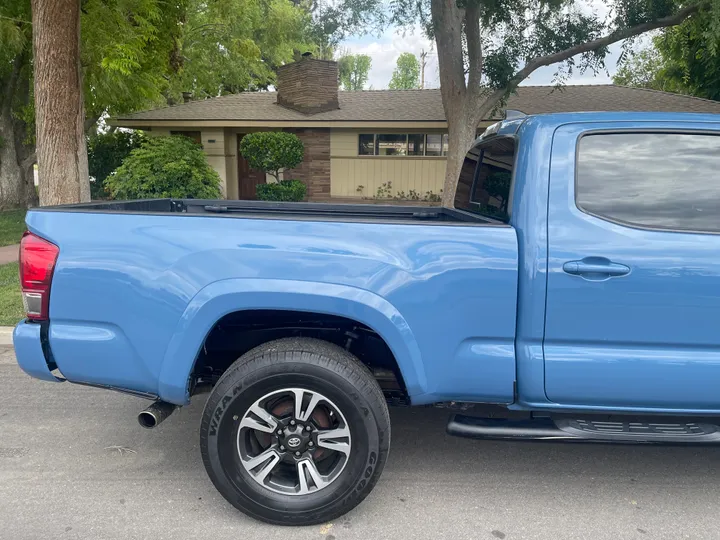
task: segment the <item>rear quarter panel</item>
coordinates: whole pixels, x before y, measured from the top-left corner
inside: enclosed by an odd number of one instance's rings
[[[358,319],[379,332],[393,349],[414,404],[452,399],[511,403],[515,376],[514,348],[517,277],[517,240],[511,227],[250,219],[228,216],[126,214],[40,211],[28,213],[28,228],[60,246],[60,254],[53,279],[50,304],[50,345],[60,371],[71,381],[108,385],[155,394],[173,403],[187,403],[187,379],[208,330],[224,314],[241,309],[273,308],[323,312]]]

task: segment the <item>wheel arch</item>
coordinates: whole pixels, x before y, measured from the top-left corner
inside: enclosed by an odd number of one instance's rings
[[[393,354],[409,396],[425,393],[427,386],[426,379],[419,347],[408,323],[395,307],[386,300],[373,292],[345,285],[289,280],[245,279],[230,279],[215,282],[208,285],[198,292],[185,309],[170,340],[161,366],[157,393],[163,400],[180,405],[189,403],[190,397],[189,385],[192,373],[206,339],[217,323],[225,316],[234,312],[252,310],[277,310],[315,313],[346,318],[366,326],[374,331],[387,345]]]

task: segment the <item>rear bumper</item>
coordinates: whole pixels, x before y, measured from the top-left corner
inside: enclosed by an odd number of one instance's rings
[[[26,321],[22,321],[16,327],[13,334],[13,342],[17,361],[22,370],[32,377],[53,382],[63,382],[65,379],[60,379],[52,374],[48,360],[43,349],[42,324],[30,323]]]

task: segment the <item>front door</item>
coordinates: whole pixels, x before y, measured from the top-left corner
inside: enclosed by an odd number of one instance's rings
[[[548,278],[544,350],[546,395],[550,401],[568,406],[707,411],[720,411],[720,124],[691,124],[678,131],[675,124],[628,123],[622,130],[608,131],[605,125],[570,125],[560,128],[554,136],[550,184],[548,235]]]
[[[238,199],[243,200],[252,200],[256,199],[256,185],[259,183],[258,179],[262,176],[251,170],[248,161],[244,158],[240,152],[240,143],[245,134],[239,134],[237,137],[238,181]]]

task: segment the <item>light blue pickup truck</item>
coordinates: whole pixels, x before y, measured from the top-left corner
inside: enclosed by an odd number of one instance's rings
[[[465,157],[454,208],[191,200],[156,200],[73,205],[31,210],[21,248],[21,280],[27,315],[13,334],[18,363],[31,376],[124,391],[154,401],[139,417],[141,425],[152,428],[198,393],[210,390],[200,428],[202,458],[213,483],[231,504],[255,518],[278,524],[318,524],[343,514],[367,496],[380,477],[391,447],[388,405],[440,405],[452,411],[447,430],[454,435],[494,439],[701,444],[720,444],[720,117],[699,115],[580,113],[510,119],[490,127]]]

